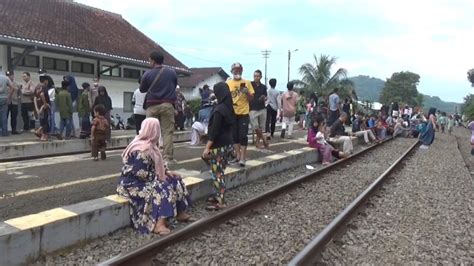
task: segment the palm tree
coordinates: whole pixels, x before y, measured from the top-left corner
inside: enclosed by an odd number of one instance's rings
[[[342,98],[348,97],[349,98],[357,99],[353,82],[347,79],[347,70],[343,68],[339,68],[332,76],[330,71],[332,67],[336,62],[336,58],[328,55],[320,55],[319,59],[316,55],[314,55],[315,65],[308,63],[305,64],[300,67],[299,71],[302,76],[302,79],[297,81],[298,85],[302,87],[303,92],[307,93],[310,92],[315,92],[320,96],[326,97],[332,92],[334,88],[338,87],[340,96]]]

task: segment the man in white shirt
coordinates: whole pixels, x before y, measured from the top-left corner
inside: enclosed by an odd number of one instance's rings
[[[145,97],[147,93],[142,93],[138,87],[134,92],[132,99],[132,103],[134,106],[133,110],[134,112],[134,118],[136,129],[136,134],[138,135],[141,128],[141,125],[143,121],[146,117],[146,111],[143,107]],[[141,82],[141,76],[138,80],[139,85]]]

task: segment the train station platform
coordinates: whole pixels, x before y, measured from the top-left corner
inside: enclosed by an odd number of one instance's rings
[[[32,133],[26,132],[20,135],[13,135],[6,137],[0,137],[0,161],[11,160],[26,158],[32,158],[42,156],[46,154],[51,155],[62,155],[90,151],[90,139],[79,139],[59,140],[52,136],[49,141],[41,141]],[[111,141],[108,145],[108,149],[122,148],[127,146],[136,134],[135,130],[113,130],[112,133]],[[178,131],[174,133],[174,142],[178,142],[189,141],[191,136],[191,131]]]
[[[126,200],[115,195],[115,190],[121,166],[121,150],[108,151],[107,161],[92,162],[88,154],[61,156],[17,162],[8,162],[0,163],[0,172],[7,174],[0,179],[0,214],[0,254],[0,265],[7,265],[29,262],[42,255],[85,241],[105,235],[119,229],[130,225],[129,206]],[[282,139],[275,137],[269,149],[258,149],[249,144],[248,160],[245,168],[237,166],[229,166],[225,174],[226,186],[229,189],[290,168],[306,164],[313,164],[317,162],[317,153],[314,149],[307,147],[305,130],[295,131],[295,139]],[[182,175],[193,200],[204,198],[212,192],[209,168],[200,158],[204,146],[190,147],[187,142],[175,144],[175,157],[178,162],[170,168]],[[361,141],[354,141],[355,147],[362,148]]]

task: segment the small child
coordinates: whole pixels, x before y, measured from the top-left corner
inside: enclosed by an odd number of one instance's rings
[[[104,105],[100,104],[94,107],[94,114],[95,118],[93,119],[91,131],[91,146],[92,158],[94,161],[98,161],[98,154],[100,150],[101,159],[104,160],[106,159],[106,153],[105,153],[109,131],[110,126],[108,122],[104,116],[106,112]]]
[[[323,117],[317,117],[315,120],[313,117],[312,121],[313,121],[308,133],[308,138],[307,140],[310,146],[317,149],[322,156],[322,165],[326,165],[330,164],[333,160],[333,156],[338,159],[346,157],[344,153],[334,148],[326,141],[325,136],[323,132],[327,129]]]
[[[452,115],[449,115],[448,122],[447,120],[447,125],[448,133],[451,135],[454,125],[454,119]]]

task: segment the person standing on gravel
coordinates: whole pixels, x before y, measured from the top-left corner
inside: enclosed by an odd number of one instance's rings
[[[255,92],[251,82],[242,78],[243,66],[239,63],[234,63],[231,67],[231,72],[234,77],[226,82],[229,87],[233,102],[233,106],[236,120],[234,124],[233,136],[234,142],[234,146],[236,158],[229,163],[234,164],[239,163],[240,167],[245,167],[247,146],[248,146],[248,131],[250,119],[249,117],[250,107],[250,103],[253,99]]]
[[[223,82],[221,82],[214,85],[214,93],[217,99],[217,104],[211,112],[208,129],[208,135],[209,139],[201,157],[211,165],[212,182],[214,189],[213,196],[208,199],[208,205],[207,209],[217,210],[225,207],[225,201],[224,196],[225,190],[224,173],[229,159],[234,150],[233,146],[232,129],[235,122],[235,118],[232,100],[228,85]]]
[[[433,142],[435,137],[436,119],[436,108],[431,107],[429,110],[428,115],[428,119],[427,124],[425,130],[421,133],[420,138],[420,142],[421,140],[422,144],[419,149],[428,149],[429,147]]]

